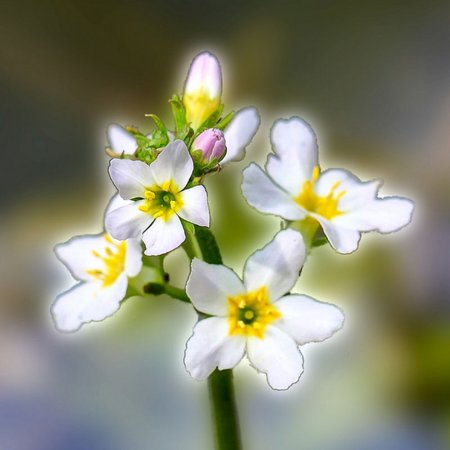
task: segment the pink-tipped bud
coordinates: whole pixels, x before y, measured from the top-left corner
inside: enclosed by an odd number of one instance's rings
[[[224,156],[226,151],[226,147],[224,135],[222,131],[217,129],[207,129],[200,134],[195,140],[192,147],[193,150],[200,150],[202,153],[202,160],[206,163],[212,162],[214,160],[220,161]]]
[[[222,86],[222,80],[220,63],[215,56],[207,52],[203,52],[195,57],[191,64],[184,87],[183,101],[186,111],[186,118],[193,128],[197,129],[220,105]]]

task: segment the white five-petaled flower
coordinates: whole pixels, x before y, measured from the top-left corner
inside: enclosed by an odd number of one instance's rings
[[[85,323],[102,320],[116,312],[125,296],[128,285],[128,277],[134,277],[140,272],[142,265],[142,251],[140,241],[136,239],[131,239],[124,241],[117,241],[107,234],[100,235],[87,235],[74,237],[65,243],[57,245],[55,249],[56,254],[69,270],[74,278],[81,282],[71,289],[63,293],[57,298],[52,307],[52,312],[56,326],[61,331],[75,331]]]
[[[123,200],[136,200],[126,205],[106,213],[105,224],[107,231],[117,239],[122,240],[141,236],[146,246],[145,255],[158,255],[166,253],[178,247],[185,239],[185,233],[180,218],[200,226],[209,226],[209,213],[206,190],[200,185],[185,189],[193,171],[193,162],[184,142],[176,140],[163,149],[154,162],[149,165],[143,162],[123,159],[113,159],[110,164],[109,173]]]
[[[279,232],[267,246],[251,255],[245,264],[243,281],[230,269],[222,265],[213,265],[194,258],[187,286],[187,292],[195,308],[199,311],[211,316],[196,323],[192,337],[187,342],[185,357],[185,366],[193,378],[201,380],[206,379],[216,367],[220,370],[233,368],[239,363],[245,353],[254,368],[266,374],[269,385],[274,389],[287,389],[298,380],[303,371],[303,358],[297,345],[325,340],[342,327],[344,317],[340,309],[330,304],[319,302],[310,297],[296,294],[285,295],[294,286],[305,258],[305,249],[301,234],[290,229]]]
[[[267,174],[257,164],[252,164],[244,170],[243,193],[250,205],[262,212],[276,215],[295,223],[299,229],[307,230],[312,235],[320,225],[330,243],[339,253],[350,253],[357,249],[362,232],[375,231],[386,233],[396,231],[405,226],[411,221],[414,205],[412,201],[399,197],[389,197],[381,198],[377,196],[380,185],[378,181],[363,182],[346,170],[340,169],[329,169],[321,172],[318,163],[318,154],[315,134],[309,125],[300,119],[295,117],[288,120],[277,120],[271,129],[271,140],[275,153],[268,156],[266,167]]]

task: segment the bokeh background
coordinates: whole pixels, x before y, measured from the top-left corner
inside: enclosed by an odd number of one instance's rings
[[[190,59],[201,50],[216,52],[224,67],[224,99],[229,110],[255,104],[262,114],[262,125],[243,162],[231,165],[207,181],[214,227],[226,263],[239,271],[248,255],[269,240],[280,224],[275,217],[263,216],[248,207],[240,194],[241,170],[251,161],[263,162],[270,148],[268,134],[272,121],[279,117],[301,114],[318,132],[323,167],[346,167],[365,179],[384,178],[383,195],[397,194],[413,198],[418,206],[413,224],[395,235],[364,235],[359,251],[349,256],[336,255],[328,246],[317,250],[309,259],[296,290],[339,305],[346,311],[346,328],[329,341],[304,347],[306,370],[301,381],[286,393],[271,392],[262,377],[249,368],[245,360],[234,373],[246,450],[443,449],[450,447],[450,179],[450,5],[447,0],[308,1],[116,1],[0,1],[0,133],[3,155],[0,180],[0,449],[33,450],[212,449],[206,385],[191,380],[182,366],[184,344],[196,319],[190,308],[166,297],[129,300],[114,317],[102,323],[87,326],[74,335],[60,335],[54,330],[48,310],[56,295],[73,283],[52,252],[52,247],[76,234],[101,232],[104,206],[114,191],[107,176],[106,125],[112,122],[135,124],[150,130],[145,113],[154,112],[169,119],[168,97],[180,91]],[[181,252],[170,257],[169,267],[180,286],[188,270]]]

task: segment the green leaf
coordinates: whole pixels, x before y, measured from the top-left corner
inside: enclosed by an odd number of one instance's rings
[[[167,135],[167,129],[164,124],[158,116],[154,114],[146,114],[146,117],[150,117],[152,119],[159,130],[166,135]]]
[[[222,264],[222,259],[219,248],[216,241],[214,236],[210,230],[206,227],[195,226],[195,236],[202,252],[204,261],[213,264]]]

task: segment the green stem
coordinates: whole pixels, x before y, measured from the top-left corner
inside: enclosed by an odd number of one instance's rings
[[[186,238],[183,244],[183,248],[188,256],[191,260],[195,257],[203,260],[203,253],[197,240],[195,234],[189,227],[185,227]]]
[[[233,373],[231,369],[219,371],[217,368],[208,378],[208,387],[212,416],[214,424],[215,444],[217,450],[241,450],[242,447],[239,424],[233,384]],[[211,264],[222,264],[222,260],[219,249],[213,235],[208,228],[195,227],[195,233],[186,230],[187,240],[188,244],[184,246],[186,252],[191,259],[194,257],[200,258]]]
[[[168,295],[176,299],[180,300],[184,302],[190,303],[190,300],[185,291],[182,289],[169,285],[165,284],[167,285],[164,285],[164,292]]]
[[[215,434],[215,442],[217,450],[238,450],[242,449],[237,410],[234,394],[233,381],[233,373],[231,369],[220,371],[216,370],[208,377],[208,388],[214,422]]]

